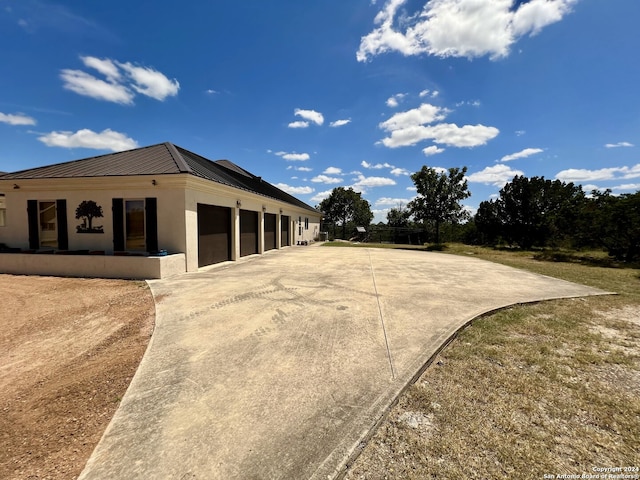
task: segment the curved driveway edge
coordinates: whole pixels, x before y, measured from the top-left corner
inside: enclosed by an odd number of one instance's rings
[[[150,346],[120,406],[79,479],[329,479],[339,474],[357,447],[379,421],[393,401],[438,350],[459,328],[483,313],[514,304],[551,299],[606,294],[600,290],[472,258],[435,253],[383,249],[294,247],[170,279],[149,281],[157,305],[156,328]]]

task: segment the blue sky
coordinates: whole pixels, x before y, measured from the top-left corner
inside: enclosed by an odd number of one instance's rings
[[[471,197],[464,202],[472,212],[481,201],[492,198],[514,175],[539,176],[582,184],[585,190],[611,188],[615,194],[640,190],[640,69],[639,0],[350,0],[173,2],[0,0],[0,142],[0,171],[13,171],[169,141],[213,160],[226,158],[315,206],[336,186],[354,187],[371,203],[377,221],[385,219],[387,209],[406,203],[416,194],[409,175],[425,165],[440,168],[467,166]]]

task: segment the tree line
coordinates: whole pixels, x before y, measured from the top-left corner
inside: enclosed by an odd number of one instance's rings
[[[477,211],[473,216],[460,203],[470,195],[465,177],[467,167],[444,170],[424,166],[411,176],[417,191],[417,196],[405,206],[401,205],[388,211],[386,224],[369,225],[373,217],[370,204],[351,188],[337,187],[317,208],[324,212],[325,224],[333,228],[332,237],[349,238],[356,226],[365,226],[373,233],[371,241],[388,241],[399,243],[432,242],[439,245],[445,232],[445,240],[492,246],[510,246],[525,249],[534,247],[603,248],[616,260],[628,262],[640,261],[640,191],[633,194],[613,195],[611,191],[593,191],[587,196],[580,185],[537,177],[516,176],[501,189],[496,199],[481,202]]]

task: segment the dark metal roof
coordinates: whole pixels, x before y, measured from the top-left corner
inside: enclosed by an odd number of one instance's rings
[[[0,179],[7,180],[98,177],[175,174],[186,173],[229,186],[275,199],[316,212],[314,208],[227,160],[212,161],[168,142],[164,143],[122,152],[114,153],[46,166],[0,175]]]

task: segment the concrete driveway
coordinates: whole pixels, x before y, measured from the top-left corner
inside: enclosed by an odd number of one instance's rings
[[[599,290],[479,260],[436,253],[360,248],[293,247],[171,279],[149,281],[157,304],[156,331],[139,369],[112,422],[79,479],[325,479],[334,477],[400,392],[459,327],[483,313],[516,303],[605,293]]]

